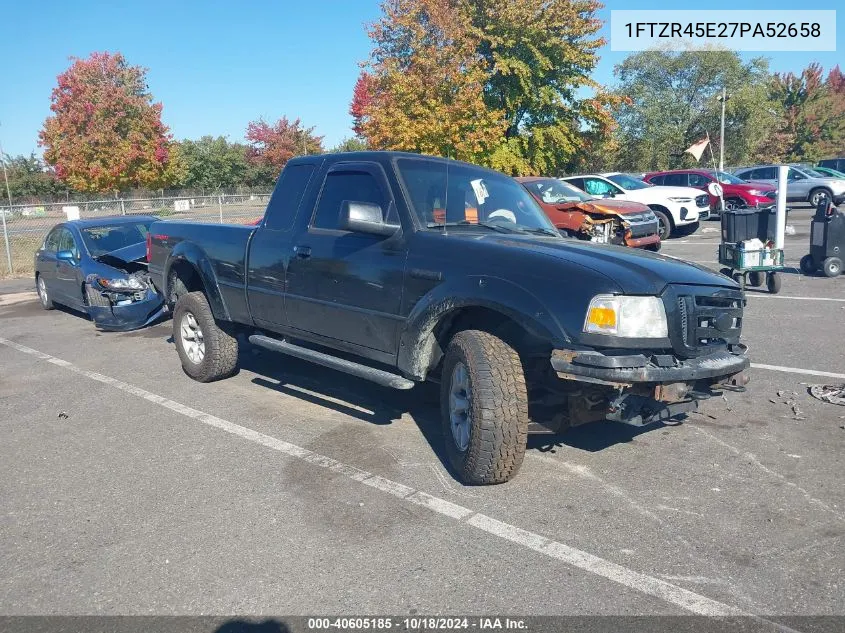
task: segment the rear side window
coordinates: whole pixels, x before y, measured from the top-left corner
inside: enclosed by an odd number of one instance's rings
[[[303,164],[289,166],[283,169],[280,180],[268,205],[265,228],[275,230],[286,230],[292,227],[298,209],[314,170],[314,165]]]
[[[572,185],[582,190],[585,190],[584,179],[582,178],[571,178],[566,180],[568,182]]]
[[[387,207],[387,200],[378,182],[371,173],[361,172],[330,172],[326,177],[312,223],[312,227],[326,229],[339,229],[339,217],[342,201],[366,202],[381,205],[383,212]]]
[[[665,175],[665,179],[663,184],[667,186],[688,186],[688,178],[687,174],[683,173],[680,174],[676,173]]]
[[[653,184],[658,185],[664,185],[665,176],[663,175],[658,175],[647,178],[647,181]]]

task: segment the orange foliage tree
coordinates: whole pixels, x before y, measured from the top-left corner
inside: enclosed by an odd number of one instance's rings
[[[57,177],[75,190],[99,192],[117,191],[140,186],[157,187],[166,185],[172,178],[175,165],[168,128],[161,121],[162,104],[154,102],[146,84],[146,71],[143,67],[129,65],[121,53],[94,53],[86,59],[74,59],[70,68],[58,76],[58,86],[52,91],[51,116],[46,119],[38,141],[45,149],[44,155],[46,162],[54,167]]]

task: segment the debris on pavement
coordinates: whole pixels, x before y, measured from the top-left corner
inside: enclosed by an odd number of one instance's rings
[[[845,406],[845,384],[835,385],[825,385],[815,384],[810,386],[809,393],[814,397],[827,403]]]
[[[59,412],[57,417],[60,419],[67,419],[70,417],[69,416],[66,412],[62,411],[60,412]]]

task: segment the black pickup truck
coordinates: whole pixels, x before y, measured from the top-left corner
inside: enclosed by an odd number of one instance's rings
[[[256,227],[163,221],[152,224],[148,240],[149,272],[173,309],[173,336],[185,373],[202,382],[228,377],[237,370],[239,340],[404,390],[424,380],[438,381],[447,454],[458,476],[467,483],[489,484],[506,481],[517,472],[524,455],[529,424],[555,431],[604,418],[638,426],[672,418],[695,409],[699,400],[725,390],[742,391],[749,362],[740,338],[744,299],[737,285],[725,276],[669,258],[625,248],[586,243],[561,237],[529,194],[517,182],[499,173],[457,161],[396,152],[364,152],[302,157],[291,160],[282,171],[261,223]]]

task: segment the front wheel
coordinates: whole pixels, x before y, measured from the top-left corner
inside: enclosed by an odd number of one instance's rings
[[[811,275],[815,273],[816,269],[816,264],[812,256],[808,254],[802,257],[799,264],[799,267],[802,273],[806,275]]]
[[[672,223],[670,218],[664,211],[653,209],[653,212],[657,218],[658,222],[658,233],[661,240],[665,240],[669,238],[672,232]]]
[[[523,461],[526,448],[528,423],[528,399],[523,367],[518,353],[504,341],[489,333],[475,330],[466,330],[456,334],[449,344],[443,366],[441,386],[441,415],[447,455],[452,466],[462,481],[468,484],[494,484],[506,482],[517,473]]]
[[[185,374],[200,382],[210,382],[231,376],[237,371],[238,351],[238,340],[218,327],[205,295],[200,292],[191,292],[180,297],[176,303],[173,315],[173,337]]]
[[[837,257],[830,257],[825,259],[822,266],[823,273],[828,277],[836,277],[842,273],[842,260]]]

